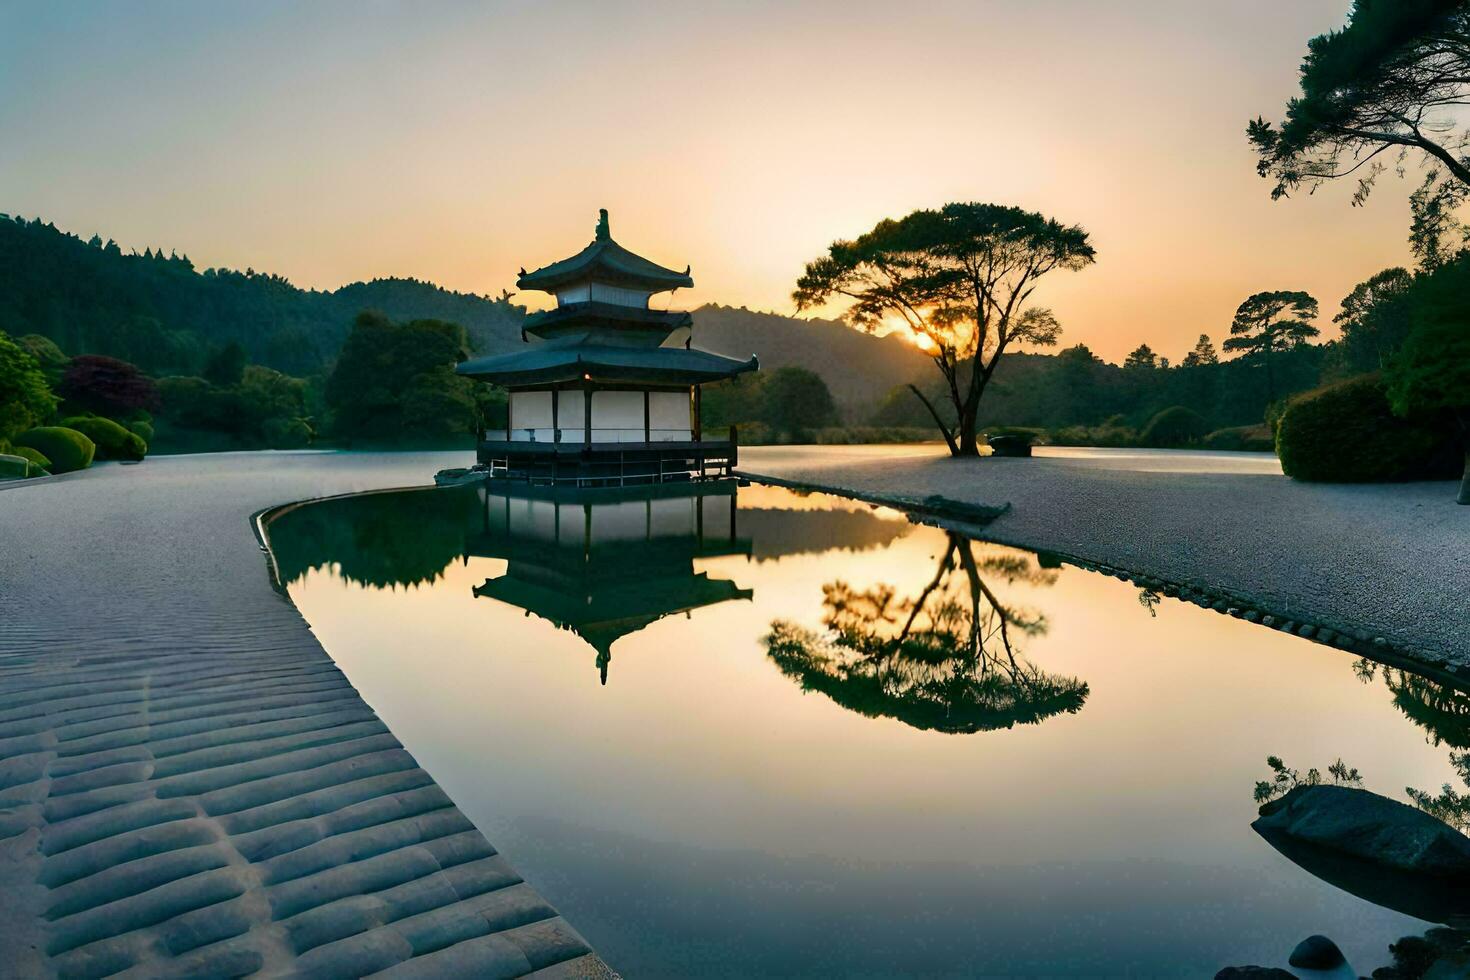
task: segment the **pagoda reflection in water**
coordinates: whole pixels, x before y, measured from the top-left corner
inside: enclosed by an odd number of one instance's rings
[[[665,617],[733,600],[750,599],[753,591],[693,569],[696,559],[753,553],[751,540],[737,536],[736,484],[734,480],[595,490],[524,486],[483,490],[482,532],[466,538],[465,555],[506,560],[506,571],[475,588],[473,594],[519,607],[583,638],[596,652],[596,662],[604,685],[615,642]]]

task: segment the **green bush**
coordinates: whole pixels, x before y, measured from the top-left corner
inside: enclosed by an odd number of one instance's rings
[[[52,467],[51,460],[42,453],[29,447],[19,446],[7,450],[9,454],[27,459],[31,463],[40,470],[49,472]]]
[[[63,420],[62,425],[82,433],[95,443],[97,459],[139,461],[146,457],[148,446],[142,437],[110,419],[94,416],[78,416]]]
[[[146,443],[151,444],[154,438],[155,430],[150,421],[140,420],[135,420],[127,424],[127,429],[139,437]]]
[[[16,455],[0,453],[0,480],[23,479],[31,476],[34,465],[26,458]]]
[[[38,451],[52,462],[51,472],[59,474],[84,469],[91,465],[96,451],[95,443],[83,433],[73,429],[57,426],[49,426],[30,429],[18,435],[12,440],[15,446],[24,446]]]
[[[1450,475],[1444,472],[1447,445],[1451,462],[1455,457],[1451,435],[1430,425],[1398,419],[1392,414],[1380,376],[1372,374],[1346,380],[1295,396],[1288,403],[1280,421],[1276,445],[1285,474],[1300,480],[1334,482],[1379,482],[1419,479]]]
[[[1139,437],[1143,445],[1153,447],[1176,447],[1190,445],[1201,441],[1209,431],[1208,421],[1199,413],[1186,407],[1176,405],[1158,412],[1147,424]]]
[[[1111,420],[1101,426],[1092,427],[1078,426],[1070,426],[1052,430],[1048,437],[1049,444],[1059,446],[1084,447],[1126,448],[1138,445],[1138,435],[1133,429],[1115,423]]]
[[[1272,427],[1266,424],[1260,425],[1231,427],[1217,430],[1208,434],[1203,441],[1204,448],[1212,450],[1263,452],[1275,452],[1275,443]]]

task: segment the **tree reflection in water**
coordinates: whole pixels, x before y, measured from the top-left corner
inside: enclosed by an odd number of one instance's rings
[[[934,576],[915,597],[901,596],[895,586],[883,583],[861,591],[839,580],[824,586],[823,634],[778,619],[765,639],[768,654],[782,672],[800,683],[804,690],[820,692],[843,707],[869,717],[890,717],[916,728],[953,733],[971,733],[1037,723],[1056,714],[1078,712],[1090,691],[1079,679],[1048,674],[1026,660],[1016,647],[1020,638],[1045,633],[1046,619],[1037,612],[1003,604],[987,580],[1050,586],[1058,572],[1041,568],[1034,557],[1010,550],[988,549],[953,532]]]

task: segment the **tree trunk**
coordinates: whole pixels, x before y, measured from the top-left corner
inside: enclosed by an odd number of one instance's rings
[[[911,383],[908,386],[929,412],[943,436],[952,456],[959,456],[960,452],[953,435],[943,422],[937,411],[929,400],[916,385]]]
[[[960,406],[959,437],[958,451],[953,454],[962,457],[969,456],[980,456],[977,431],[978,399],[974,399],[967,404]]]

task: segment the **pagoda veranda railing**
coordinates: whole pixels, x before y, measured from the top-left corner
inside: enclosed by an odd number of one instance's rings
[[[716,429],[700,432],[689,428],[629,427],[606,427],[592,426],[590,439],[585,428],[522,427],[484,430],[481,440],[482,444],[525,444],[554,445],[560,448],[573,450],[590,445],[594,447],[623,444],[672,445],[733,444],[737,442],[737,426],[730,426],[727,430]]]
[[[589,440],[585,429],[515,429],[487,430],[479,444],[478,459],[492,477],[540,483],[573,483],[581,485],[613,485],[727,477],[738,462],[738,431],[733,425],[727,430],[697,432],[689,429],[593,428]]]

